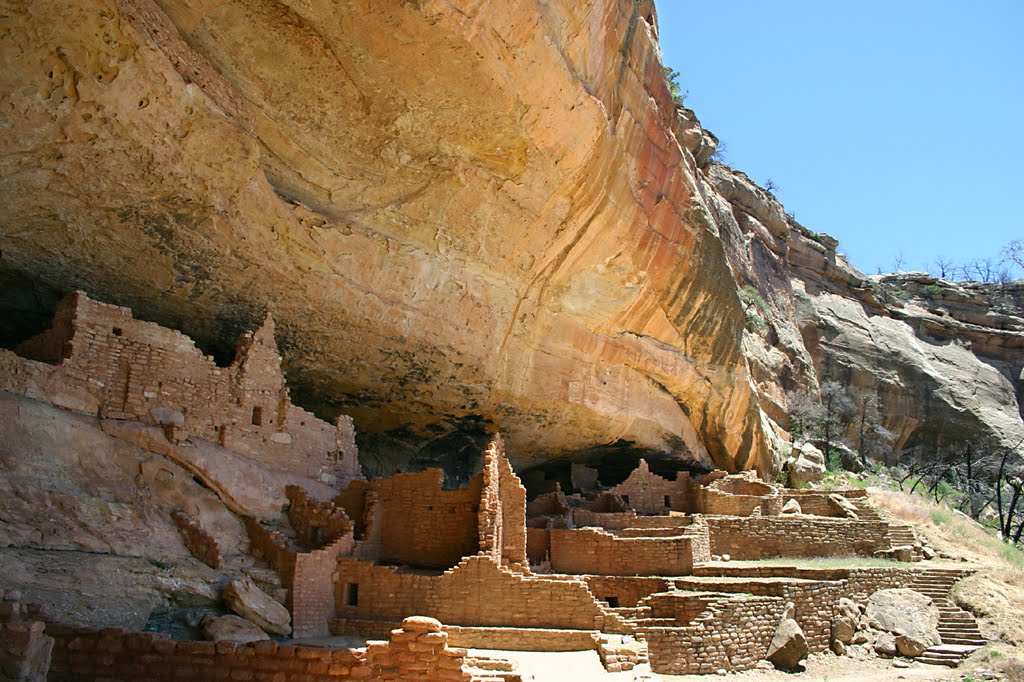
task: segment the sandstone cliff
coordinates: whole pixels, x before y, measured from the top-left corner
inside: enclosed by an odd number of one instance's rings
[[[690,112],[676,112],[663,79],[652,0],[379,1],[271,0],[87,0],[73,5],[43,0],[5,10],[0,195],[0,270],[3,343],[11,346],[45,327],[57,297],[74,287],[184,332],[221,357],[240,332],[272,311],[295,400],[329,418],[343,411],[354,416],[365,464],[372,470],[449,461],[488,430],[500,427],[518,468],[614,443],[707,467],[773,469],[771,418],[785,424],[784,390],[832,376],[883,395],[887,422],[907,445],[948,427],[1009,437],[1020,432],[1020,306],[990,311],[967,289],[941,286],[946,296],[885,301],[886,283],[868,280],[790,219],[775,200],[741,174],[709,161],[715,142]],[[739,286],[754,285],[766,302],[767,330],[746,330]]]

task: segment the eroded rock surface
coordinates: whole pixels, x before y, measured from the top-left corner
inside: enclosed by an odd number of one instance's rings
[[[50,1],[14,8],[7,19],[4,126],[19,133],[4,137],[0,243],[8,309],[23,309],[74,286],[181,330],[217,351],[269,309],[279,323],[286,366],[298,400],[325,413],[352,412],[371,462],[375,432],[389,444],[410,442],[408,458],[425,465],[440,455],[428,445],[465,432],[466,423],[501,428],[519,465],[620,440],[671,457],[736,469],[768,466],[767,441],[740,344],[743,314],[709,209],[694,179],[694,158],[674,138],[675,112],[662,76],[651,1],[487,3],[177,2],[170,0],[90,0],[72,7]],[[4,335],[24,337],[19,325],[6,324]]]

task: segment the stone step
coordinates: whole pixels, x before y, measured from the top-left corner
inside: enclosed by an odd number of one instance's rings
[[[942,644],[963,644],[966,646],[983,646],[988,643],[988,641],[979,637],[948,637],[942,636]]]

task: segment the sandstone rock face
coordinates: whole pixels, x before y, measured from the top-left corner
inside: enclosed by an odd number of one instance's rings
[[[500,427],[518,466],[619,441],[669,457],[732,469],[771,468],[764,427],[741,344],[743,313],[690,149],[675,138],[676,111],[663,81],[651,1],[375,2],[91,0],[69,7],[49,0],[11,10],[8,45],[18,64],[4,69],[5,127],[0,217],[4,307],[24,311],[74,286],[185,332],[216,351],[269,310],[279,322],[287,371],[297,400],[323,413],[352,412],[372,468],[375,441],[406,452],[414,464],[432,463],[489,428]],[[3,335],[24,338],[24,330],[8,323]]]
[[[272,597],[258,588],[253,581],[248,578],[240,578],[232,581],[224,588],[223,595],[226,604],[239,615],[255,624],[261,629],[274,634],[287,635],[291,634],[291,616],[287,609]]]
[[[285,364],[296,400],[329,418],[343,411],[354,415],[368,474],[441,464],[464,480],[488,431],[500,429],[520,470],[554,456],[582,460],[611,444],[706,466],[774,471],[787,416],[786,390],[817,391],[820,378],[878,397],[894,450],[987,436],[1006,446],[1024,436],[1020,405],[1024,349],[1024,285],[993,289],[914,276],[868,278],[844,261],[834,240],[800,226],[773,196],[742,173],[710,160],[718,142],[690,110],[675,108],[662,77],[653,0],[442,2],[89,0],[74,5],[44,0],[14,7],[6,19],[9,63],[2,76],[4,91],[0,227],[0,343],[10,346],[44,327],[58,295],[76,287],[184,332],[220,356],[269,310],[278,321]]]
[[[878,629],[896,635],[895,645],[903,655],[917,656],[930,646],[942,643],[937,629],[939,618],[938,610],[929,597],[910,589],[888,589],[875,592],[869,599],[866,614],[869,620],[873,621]]]

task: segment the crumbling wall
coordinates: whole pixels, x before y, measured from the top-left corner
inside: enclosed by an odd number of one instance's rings
[[[464,489],[442,490],[444,472],[433,467],[422,472],[397,474],[388,478],[354,482],[335,498],[336,503],[343,507],[350,518],[358,518],[362,521],[357,524],[367,542],[358,553],[364,558],[428,568],[448,568],[458,563],[462,557],[477,553],[479,546],[479,529],[478,518],[483,480],[482,476],[476,476]],[[374,505],[367,505],[367,499],[373,497]],[[376,513],[368,519],[368,512],[372,508]]]
[[[624,575],[687,575],[693,570],[693,538],[684,536],[664,537],[617,537],[600,529],[587,528],[571,530],[550,530],[550,558],[552,569],[558,572],[570,574]]]
[[[748,516],[755,514],[767,516],[780,514],[783,503],[779,488],[759,480],[755,472],[744,472],[740,474],[733,474],[720,477],[700,489],[700,509],[705,514],[720,515]]]
[[[628,506],[640,514],[666,514],[670,511],[693,512],[698,511],[696,494],[698,486],[686,472],[678,473],[676,479],[671,481],[652,472],[645,460],[641,459],[638,466],[623,483],[608,489],[609,493],[619,495]]]
[[[527,567],[526,505],[526,490],[505,456],[503,442],[500,435],[496,435],[489,445],[485,454],[483,474],[483,484],[479,506],[479,551],[489,555],[498,562],[516,566]]]
[[[176,510],[171,515],[178,528],[185,546],[198,559],[212,568],[217,569],[223,567],[223,559],[220,547],[215,538],[204,530],[193,517],[182,511]]]
[[[112,419],[133,420],[170,429],[176,438],[194,435],[250,457],[270,469],[294,472],[332,484],[361,478],[350,419],[342,418],[334,426],[291,404],[274,336],[274,321],[268,316],[259,328],[241,336],[235,361],[228,367],[218,367],[212,358],[204,355],[189,338],[179,332],[133,318],[130,309],[95,302],[82,292],[73,292],[59,303],[52,328],[19,346],[18,353],[55,364],[45,365],[1,351],[0,387],[54,405]]]
[[[312,499],[304,489],[298,486],[286,486],[286,495],[290,502],[288,510],[288,519],[301,544],[310,549],[317,549],[334,542],[340,538],[353,535],[353,525],[343,507],[339,506],[333,501],[319,501]]]
[[[339,617],[396,621],[411,614],[429,615],[445,622],[460,625],[564,628],[588,630],[625,627],[601,607],[582,580],[523,574],[500,565],[489,555],[466,557],[455,567],[438,576],[422,575],[391,567],[379,566],[350,557],[339,557],[335,597]]]

